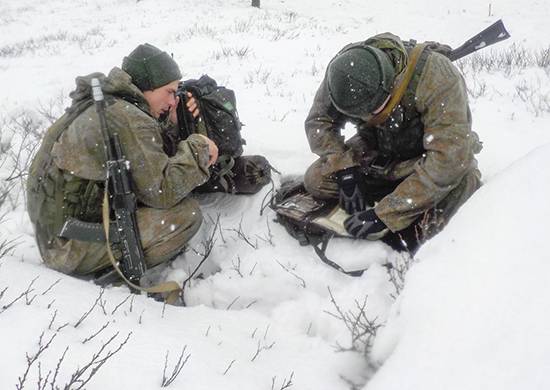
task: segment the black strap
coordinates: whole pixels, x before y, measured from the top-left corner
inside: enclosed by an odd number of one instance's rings
[[[326,250],[328,246],[328,243],[334,235],[333,233],[326,233],[322,235],[314,237],[306,235],[310,244],[313,248],[318,256],[324,263],[341,272],[348,275],[353,277],[357,277],[362,276],[364,272],[368,269],[368,267],[363,269],[352,271],[348,271],[343,268],[335,262],[329,259],[326,255]]]

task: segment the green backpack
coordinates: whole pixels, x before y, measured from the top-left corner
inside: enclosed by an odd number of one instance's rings
[[[243,146],[246,142],[241,135],[242,124],[239,118],[236,106],[236,100],[234,91],[223,86],[218,86],[215,80],[207,75],[203,75],[198,80],[192,79],[182,82],[178,90],[178,95],[187,91],[191,92],[197,101],[201,116],[206,126],[207,136],[214,141],[218,147],[220,156],[226,155],[234,158],[240,156],[243,152]]]

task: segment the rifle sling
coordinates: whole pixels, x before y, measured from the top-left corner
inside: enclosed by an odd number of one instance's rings
[[[401,101],[414,74],[418,60],[424,50],[429,44],[424,43],[415,46],[411,51],[405,73],[401,82],[393,88],[390,100],[382,111],[371,118],[367,123],[367,127],[375,127],[380,125],[388,119],[391,113],[398,104]]]

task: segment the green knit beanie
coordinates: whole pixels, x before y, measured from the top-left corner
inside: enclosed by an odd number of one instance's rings
[[[173,81],[181,79],[182,75],[178,66],[171,56],[152,45],[146,43],[140,45],[127,56],[123,60],[122,69],[130,75],[133,83],[142,91],[152,90],[165,85]]]

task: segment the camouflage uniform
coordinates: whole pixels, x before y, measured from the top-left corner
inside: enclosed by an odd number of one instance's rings
[[[360,166],[365,174],[367,202],[375,206],[375,213],[393,233],[407,231],[415,237],[422,220],[430,219],[430,223],[422,225],[425,239],[436,233],[456,211],[480,186],[480,175],[474,155],[482,148],[476,133],[471,130],[471,117],[464,80],[454,65],[443,55],[428,49],[420,57],[414,74],[402,100],[385,122],[375,127],[369,127],[366,122],[346,117],[332,105],[329,95],[326,75],[316,94],[313,105],[305,123],[306,134],[312,151],[321,157],[306,171],[305,182],[307,190],[315,196],[324,199],[338,198],[338,186],[335,181],[334,173],[345,168]],[[364,43],[384,50],[391,59],[397,75],[394,86],[399,84],[404,75],[409,52],[413,45],[404,44],[397,36],[387,33],[370,38]],[[339,131],[348,120],[356,124],[357,134],[345,143]],[[375,170],[369,168],[369,157],[379,154],[387,160],[387,169]]]
[[[169,259],[178,254],[200,226],[202,218],[196,201],[186,197],[194,188],[206,182],[209,178],[208,162],[209,158],[208,144],[201,135],[193,135],[178,144],[176,153],[169,158],[163,150],[162,126],[151,114],[143,93],[132,83],[129,74],[118,68],[113,68],[107,77],[98,73],[76,79],[77,89],[71,93],[72,104],[65,114],[48,129],[31,167],[27,185],[29,216],[35,227],[37,241],[42,257],[48,266],[65,273],[87,274],[106,267],[109,263],[106,253],[105,243],[93,243],[57,237],[61,226],[69,216],[88,222],[101,222],[101,207],[106,175],[104,141],[101,135],[98,117],[92,102],[90,83],[92,77],[99,77],[106,97],[106,118],[111,133],[118,132],[125,157],[130,163],[134,191],[138,201],[137,220],[147,265],[152,266]]]

